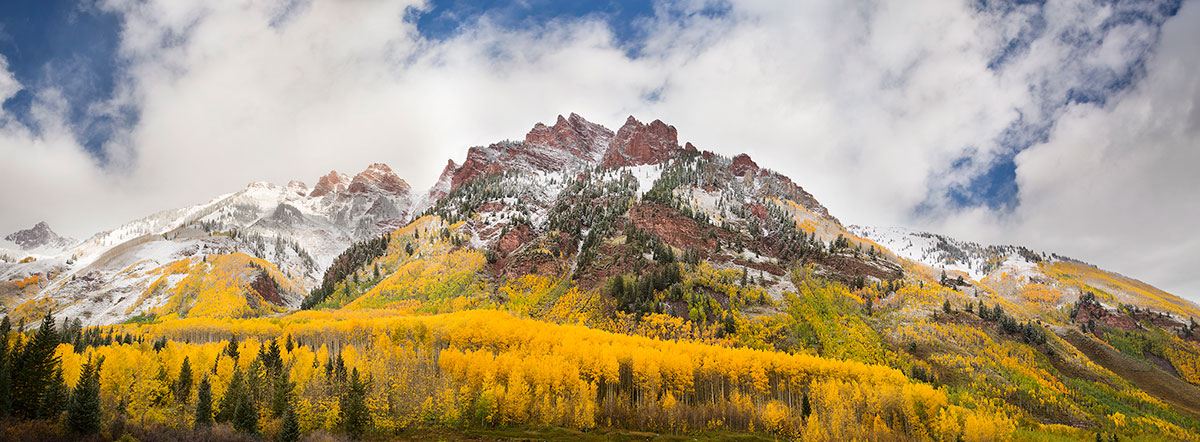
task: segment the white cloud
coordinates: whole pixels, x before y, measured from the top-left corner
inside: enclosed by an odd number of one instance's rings
[[[957,229],[1008,242],[1021,242],[1083,259],[1107,269],[1121,272],[1191,299],[1200,299],[1200,276],[1195,271],[1195,263],[1200,262],[1200,240],[1195,223],[1200,219],[1200,177],[1195,170],[1200,163],[1200,76],[1200,54],[1195,51],[1195,42],[1200,40],[1200,6],[1190,2],[1163,29],[1161,43],[1145,68],[1148,75],[1107,107],[1090,104],[1074,105],[1059,119],[1048,141],[1024,151],[1017,158],[1021,205],[1012,216],[1000,223],[986,219],[962,220]],[[946,226],[954,230],[956,222]]]
[[[1186,176],[1158,172],[1158,162],[1190,164],[1186,119],[1166,128],[1160,105],[1146,88],[1162,88],[1176,103],[1195,102],[1169,89],[1195,79],[1159,73],[1164,55],[1148,68],[1150,84],[1105,107],[1058,108],[1069,89],[1110,78],[1147,50],[1156,30],[1143,24],[1117,27],[1095,47],[1064,42],[1057,34],[1095,32],[1114,8],[1067,0],[1050,1],[1043,12],[1030,5],[980,11],[965,2],[811,2],[737,1],[722,15],[699,13],[720,4],[701,0],[657,5],[658,18],[639,23],[648,35],[638,57],[630,58],[600,18],[554,20],[544,26],[508,29],[485,17],[447,41],[425,40],[403,16],[422,2],[304,2],[234,2],[109,0],[102,6],[124,16],[120,52],[124,66],[116,99],[96,106],[100,111],[126,106],[139,110],[140,120],[106,146],[110,164],[99,167],[69,134],[52,91],[39,94],[40,117],[49,129],[34,134],[6,114],[0,136],[0,187],[23,190],[0,193],[0,231],[12,231],[44,218],[64,233],[81,236],[160,209],[195,203],[254,181],[313,180],[332,168],[351,173],[383,160],[418,189],[431,185],[448,157],[461,160],[469,146],[521,137],[533,123],[573,111],[613,127],[630,114],[676,124],[682,138],[723,154],[750,153],[759,163],[790,175],[848,223],[911,224],[913,207],[930,202],[936,216],[950,213],[942,227],[973,238],[1012,242],[1026,241],[1087,259],[1106,255],[1106,244],[1122,241],[1129,223],[1090,221],[1087,228],[1054,224],[1056,209],[1091,195],[1055,174],[1140,181],[1136,187],[1099,186],[1137,201],[1096,210],[1111,219],[1131,204],[1148,214],[1194,215],[1196,197],[1182,193],[1166,200],[1163,185],[1191,190]],[[996,141],[1019,115],[1036,122],[1064,113],[1050,141],[1018,156],[1021,207],[1009,215],[977,210],[956,214],[941,198],[946,187],[963,184],[1007,150]],[[1155,253],[1140,254],[1170,272],[1185,274],[1188,268],[1169,265],[1200,247],[1168,247],[1160,240]],[[1146,233],[1190,240],[1185,221],[1144,217]],[[999,71],[987,67],[1010,40],[1034,32],[1032,23],[1043,23],[1041,38],[1010,54]],[[1095,261],[1159,282],[1154,266],[1112,256]],[[19,87],[5,69],[0,77],[0,98]],[[962,157],[973,159],[970,167],[948,171],[948,164]],[[1173,19],[1177,28],[1196,23],[1195,13]],[[1059,167],[1056,158],[1073,160],[1070,169]]]

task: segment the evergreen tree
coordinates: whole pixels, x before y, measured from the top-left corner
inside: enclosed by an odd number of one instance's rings
[[[11,405],[11,374],[10,367],[14,352],[9,352],[8,335],[11,329],[11,324],[9,319],[6,315],[0,322],[0,419],[10,415],[12,410]]]
[[[31,342],[26,345],[13,361],[11,379],[11,398],[14,415],[27,419],[36,417],[43,395],[46,390],[55,368],[60,363],[55,351],[59,340],[54,318],[48,313],[44,317],[41,326]]]
[[[99,394],[100,387],[99,378],[102,367],[103,357],[94,361],[89,357],[88,361],[82,366],[80,376],[70,397],[66,412],[66,425],[70,431],[80,434],[89,434],[96,433],[100,427],[101,414]]]
[[[250,434],[258,434],[257,410],[250,396],[246,394],[241,394],[237,400],[234,411],[233,427],[238,431]]]
[[[952,312],[954,310],[953,309],[949,300],[946,300],[944,303],[942,308],[944,313],[948,314]]]
[[[286,338],[285,348],[288,353],[292,352],[294,348],[294,344],[291,335],[289,334]]]
[[[801,410],[801,416],[806,419],[811,413],[811,404],[808,393],[803,393],[802,397]]]
[[[43,395],[39,410],[37,414],[39,418],[48,419],[57,421],[66,407],[68,398],[68,389],[67,389],[60,364],[56,369]]]
[[[371,417],[365,403],[366,393],[371,381],[365,381],[360,378],[357,368],[353,368],[351,373],[347,387],[339,402],[339,425],[343,431],[354,437],[360,436],[371,424]]]
[[[279,374],[282,370],[283,364],[280,347],[276,340],[272,340],[268,346],[268,350],[266,354],[266,359],[264,360],[264,364],[270,373],[274,376]]]
[[[238,346],[238,340],[236,335],[232,335],[230,339],[226,349],[224,353],[236,361],[239,355]]]
[[[186,405],[189,399],[193,379],[193,375],[189,359],[186,355],[181,365],[179,377],[174,386],[174,394],[177,402]]]
[[[284,414],[279,435],[279,440],[282,442],[294,442],[299,440],[300,436],[300,431],[297,417],[293,406],[289,403]]]
[[[295,383],[291,382],[289,378],[289,373],[285,372],[276,377],[274,385],[271,403],[272,417],[280,417],[284,414],[292,400]]]
[[[162,387],[162,389],[155,389],[152,399],[152,403],[156,406],[160,407],[164,407],[169,405],[175,386],[169,379],[165,368],[159,364],[157,372],[152,381]]]
[[[200,382],[198,386],[198,398],[195,413],[195,428],[199,428],[211,425],[213,423],[212,402],[211,385],[206,375]]]
[[[271,386],[266,379],[268,374],[260,360],[255,359],[248,368],[245,377],[246,393],[249,397],[250,402],[257,408],[259,405],[268,401],[270,393],[268,390]]]
[[[344,360],[340,351],[336,358],[333,366],[333,370],[334,376],[336,380],[339,384],[345,384],[347,380],[347,372]]]
[[[222,398],[216,414],[214,418],[216,422],[225,423],[230,422],[234,419],[237,406],[242,397],[247,395],[244,384],[243,375],[236,366],[225,394]]]

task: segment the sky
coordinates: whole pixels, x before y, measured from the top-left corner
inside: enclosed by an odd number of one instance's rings
[[[1024,245],[1081,259],[1200,302],[1200,237],[1193,226],[1200,214],[1200,52],[1200,6],[1197,1],[1048,0],[1044,1],[595,1],[388,1],[13,0],[0,6],[0,232],[12,232],[45,220],[60,233],[81,239],[159,210],[195,204],[260,180],[313,182],[331,169],[353,174],[374,162],[385,162],[417,189],[430,187],[449,158],[461,162],[468,147],[521,137],[534,125],[573,112],[615,129],[629,116],[676,125],[682,140],[728,156],[743,152],[796,180],[845,224],[904,226],[986,243]]]

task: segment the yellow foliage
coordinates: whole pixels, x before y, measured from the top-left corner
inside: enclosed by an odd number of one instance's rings
[[[1075,288],[1080,291],[1090,291],[1114,304],[1121,303],[1137,304],[1158,311],[1169,312],[1182,318],[1193,317],[1200,317],[1200,311],[1196,305],[1141,281],[1110,272],[1082,263],[1066,261],[1056,261],[1052,263],[1044,262],[1038,265],[1042,273],[1058,280],[1061,284]]]
[[[158,271],[163,275],[152,284],[142,298],[161,295],[168,297],[166,303],[160,307],[153,309],[153,313],[163,316],[168,315],[196,318],[239,318],[283,311],[283,308],[269,302],[249,286],[263,272],[277,284],[280,292],[300,293],[300,289],[280,272],[272,263],[240,253],[223,255],[210,255],[201,263],[195,258],[185,259],[162,266]],[[172,287],[164,288],[166,278],[186,271],[186,276]]]
[[[215,399],[224,395],[234,368],[232,359],[223,355],[223,339],[238,334],[241,369],[248,367],[261,342],[289,335],[299,346],[281,355],[296,387],[296,405],[304,430],[335,427],[338,411],[331,363],[339,354],[347,370],[355,369],[372,380],[367,404],[378,427],[396,429],[428,421],[451,425],[504,425],[561,426],[585,429],[607,425],[678,431],[708,427],[771,432],[787,436],[809,435],[818,430],[834,439],[869,439],[882,436],[919,438],[951,428],[945,415],[964,420],[962,426],[986,427],[977,434],[1005,435],[1010,429],[1002,417],[955,408],[943,392],[924,384],[911,384],[902,372],[882,366],[801,355],[616,334],[576,325],[560,325],[518,318],[507,312],[479,310],[432,316],[402,316],[386,310],[326,310],[300,312],[277,318],[199,320],[192,318],[123,326],[123,331],[146,337],[141,344],[103,346],[89,351],[107,357],[102,377],[102,399],[107,410],[122,405],[140,420],[163,422],[171,411],[160,403],[166,391],[158,372],[173,380],[185,356],[197,372],[209,375]],[[799,415],[803,392],[812,395],[813,413],[807,421]],[[149,343],[161,336],[171,341],[156,353]],[[77,361],[67,346],[59,348],[65,360]],[[546,281],[529,279],[524,287],[536,287]]]
[[[422,300],[417,311],[426,312],[449,312],[480,306],[486,303],[486,290],[476,276],[486,263],[484,255],[476,249],[455,247],[432,232],[442,225],[437,217],[427,216],[393,233],[388,253],[373,263],[384,271],[392,273],[364,293],[355,292],[358,288],[342,286],[324,305],[358,309],[398,308],[407,305],[414,299]],[[411,235],[419,231],[425,231],[420,237],[416,251],[411,255],[404,253],[404,244],[414,243]],[[446,228],[457,228],[460,224]]]

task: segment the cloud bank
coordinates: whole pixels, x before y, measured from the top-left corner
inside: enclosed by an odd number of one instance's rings
[[[1200,213],[1199,181],[1188,169],[1200,160],[1199,57],[1194,48],[1200,16],[1194,3],[1135,4],[1064,0],[1018,5],[977,2],[860,2],[686,1],[656,3],[655,14],[633,24],[644,38],[630,44],[600,17],[561,18],[515,28],[505,17],[478,15],[452,35],[432,40],[421,34],[412,18],[432,9],[424,2],[234,2],[106,0],[94,6],[121,15],[118,86],[111,99],[89,104],[89,113],[118,116],[132,109],[98,155],[85,150],[67,119],[65,88],[40,87],[31,106],[35,129],[6,112],[0,115],[0,231],[14,231],[44,219],[64,234],[81,237],[161,209],[197,203],[257,180],[312,182],[331,168],[351,173],[383,160],[418,189],[431,185],[447,158],[462,159],[468,147],[522,136],[533,123],[573,111],[614,128],[628,115],[668,121],[697,146],[726,154],[744,152],[797,180],[846,223],[898,225],[937,230],[974,240],[1024,244],[1076,257],[1137,277],[1182,295],[1200,299],[1200,281],[1189,262],[1200,262],[1200,243],[1191,225]],[[0,102],[24,88],[0,61]]]

